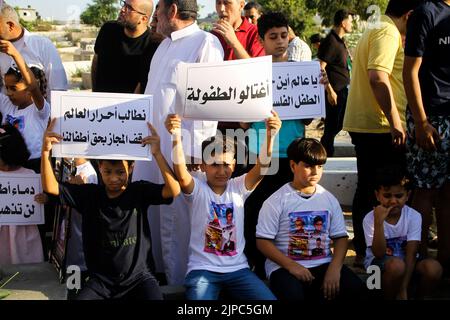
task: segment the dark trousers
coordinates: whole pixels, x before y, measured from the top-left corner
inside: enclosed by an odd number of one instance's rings
[[[273,272],[270,277],[270,287],[272,291],[279,300],[298,300],[321,301],[325,301],[322,289],[323,282],[329,263],[327,263],[316,267],[308,269],[315,278],[311,283],[305,283],[299,280],[285,269],[281,268]],[[349,300],[347,301],[363,300],[367,298],[367,290],[365,285],[361,279],[352,271],[343,264],[341,271],[339,284],[340,288],[337,298],[339,300]]]
[[[321,142],[327,152],[328,157],[332,157],[334,154],[334,140],[336,135],[342,130],[345,111],[348,93],[348,89],[345,88],[337,92],[337,105],[333,106],[329,103],[326,97],[326,114],[324,126],[324,133],[321,139]]]
[[[278,172],[274,175],[266,175],[261,182],[253,192],[247,199],[244,206],[245,213],[244,218],[244,234],[246,241],[245,253],[249,261],[251,268],[254,268],[254,272],[262,279],[266,279],[264,263],[265,265],[265,257],[256,247],[256,236],[255,238],[256,227],[260,210],[264,201],[285,184],[293,180],[293,174],[290,168],[288,158],[279,158],[279,167]]]
[[[138,300],[162,300],[163,298],[158,283],[154,277],[149,277],[143,278],[128,286],[112,286],[106,284],[98,278],[94,276],[95,277],[90,278],[81,291],[75,298],[75,300],[94,300],[115,299]]]
[[[356,190],[353,201],[352,212],[352,218],[354,234],[353,244],[357,255],[365,256],[366,245],[362,223],[365,215],[373,209],[377,204],[376,198],[374,192],[375,186],[374,184],[377,170],[386,166],[392,165],[396,165],[406,169],[405,150],[393,147],[390,133],[383,134],[361,133],[349,132],[354,145],[357,159],[358,180]]]

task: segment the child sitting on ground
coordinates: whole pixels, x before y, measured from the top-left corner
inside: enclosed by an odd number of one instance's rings
[[[145,181],[129,182],[133,167],[133,161],[123,160],[99,160],[99,170],[104,185],[57,183],[49,158],[52,144],[62,140],[61,136],[53,132],[54,118],[45,133],[42,153],[41,174],[44,191],[59,198],[60,202],[76,209],[83,217],[82,231],[85,259],[90,278],[76,298],[82,300],[117,298],[144,299],[163,299],[158,283],[152,274],[154,265],[152,255],[150,229],[147,212],[148,205],[169,204],[180,192],[180,187],[160,150],[160,139],[152,125],[148,124],[152,135],[141,140],[143,145],[151,144],[151,151],[166,184],[160,185]]]
[[[421,298],[433,291],[442,275],[442,268],[436,260],[429,258],[425,259],[417,258],[418,248],[421,238],[421,229],[422,221],[420,213],[405,204],[410,196],[409,183],[400,167],[394,166],[381,169],[376,175],[375,195],[380,204],[364,217],[363,226],[367,248],[366,252],[365,267],[372,265],[380,267],[382,274],[382,290],[386,299],[409,299],[408,288],[415,272],[420,278],[417,288],[416,297]]]
[[[192,204],[190,247],[187,276],[185,280],[186,296],[188,300],[217,300],[221,291],[225,290],[231,298],[241,300],[275,300],[274,296],[266,285],[250,270],[246,257],[243,252],[245,244],[243,225],[244,221],[244,201],[251,193],[263,178],[262,171],[269,168],[274,139],[281,126],[281,121],[275,112],[266,122],[267,132],[262,154],[258,159],[256,164],[248,173],[236,178],[230,179],[235,167],[236,149],[234,140],[223,136],[218,136],[204,142],[202,147],[203,155],[203,162],[200,169],[206,173],[206,181],[192,177],[187,169],[181,142],[181,118],[177,115],[169,115],[166,120],[166,128],[173,137],[173,154],[174,170],[182,190]],[[227,211],[229,219],[227,222]]]
[[[326,161],[326,150],[316,139],[302,138],[293,141],[289,146],[287,152],[291,169],[294,175],[292,182],[287,183],[265,201],[260,211],[256,231],[258,249],[267,257],[266,264],[266,272],[270,281],[270,288],[280,300],[306,300],[314,299],[318,300],[339,298],[346,299],[360,299],[365,297],[365,287],[362,281],[347,267],[343,263],[347,252],[348,238],[343,213],[337,200],[333,195],[318,184],[321,178],[323,170],[323,165]],[[304,225],[299,233],[296,223],[300,218]],[[330,248],[333,241],[334,249],[333,255]],[[317,227],[320,221],[322,226]]]

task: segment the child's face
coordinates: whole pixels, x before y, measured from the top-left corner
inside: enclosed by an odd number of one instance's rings
[[[26,89],[26,84],[21,81],[17,81],[17,78],[11,74],[4,77],[5,82],[6,94],[9,98],[11,102],[15,105],[19,107],[23,107],[27,106],[31,104],[31,97],[30,93]]]
[[[315,223],[314,224],[315,231],[321,231],[323,226],[323,222],[319,220],[320,221],[318,221]]]
[[[127,186],[129,177],[132,171],[132,167],[128,167],[128,162],[124,160],[113,163],[108,161],[101,161],[99,165],[99,170],[107,192],[111,196],[117,196],[121,194],[125,190]]]
[[[210,186],[219,188],[226,187],[227,183],[231,176],[234,170],[235,165],[234,152],[226,152],[212,155],[210,159],[208,159],[207,163],[203,163],[201,166],[202,171],[206,172],[207,181]]]
[[[279,57],[283,56],[286,52],[288,47],[288,29],[285,27],[275,27],[270,29],[266,32],[262,41],[265,51],[267,55],[271,55],[275,57]]]
[[[381,187],[380,189],[375,191],[376,197],[380,204],[386,208],[393,207],[389,214],[397,214],[401,212],[401,210],[406,203],[409,197],[410,193],[404,187],[400,185],[385,187]]]
[[[301,186],[302,188],[313,187],[319,182],[322,176],[323,170],[323,165],[310,165],[302,161],[300,161],[297,163],[291,160],[290,163],[292,171],[294,175],[294,180],[295,184]]]

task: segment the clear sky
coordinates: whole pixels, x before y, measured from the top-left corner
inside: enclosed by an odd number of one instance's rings
[[[79,15],[93,0],[2,0],[10,5],[14,6],[25,7],[29,5],[36,9],[43,18],[52,18],[56,20],[74,20],[78,19]],[[209,13],[215,11],[215,0],[197,0],[199,4],[205,6],[200,12],[201,17],[205,17]],[[157,0],[153,1],[157,3]]]

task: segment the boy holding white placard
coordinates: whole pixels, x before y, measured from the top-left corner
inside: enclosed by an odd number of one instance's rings
[[[235,178],[231,178],[236,162],[236,142],[230,137],[219,135],[204,141],[202,145],[203,162],[200,169],[206,174],[206,180],[193,177],[187,169],[185,157],[181,143],[181,118],[175,114],[169,115],[166,120],[166,127],[173,139],[173,153],[174,171],[188,202],[192,204],[191,217],[191,233],[189,245],[189,256],[188,269],[185,282],[187,300],[217,300],[221,291],[225,290],[233,299],[246,300],[275,300],[275,297],[267,287],[249,268],[244,251],[245,243],[244,232],[244,204],[245,200],[262,180],[270,164],[274,139],[281,126],[281,121],[275,111],[272,116],[266,120],[266,139],[263,145],[264,151],[259,157],[256,164],[248,173]]]
[[[172,203],[172,198],[179,194],[180,187],[160,150],[160,139],[154,127],[148,123],[152,135],[142,139],[142,145],[151,145],[151,152],[160,169],[165,184],[156,184],[144,181],[129,182],[133,167],[133,161],[125,160],[99,160],[99,169],[104,185],[92,184],[77,185],[57,182],[50,163],[50,153],[53,144],[62,140],[62,136],[52,132],[55,121],[54,118],[45,133],[42,153],[41,174],[44,191],[59,198],[62,203],[74,208],[83,215],[83,243],[87,268],[90,274],[90,278],[77,297],[78,300],[85,300],[117,298],[127,298],[161,300],[162,296],[158,283],[153,274],[153,260],[151,252],[151,240],[147,209],[149,205]]]

